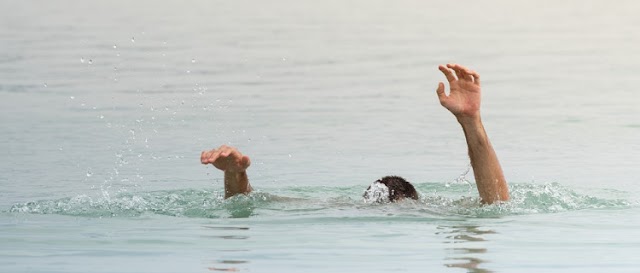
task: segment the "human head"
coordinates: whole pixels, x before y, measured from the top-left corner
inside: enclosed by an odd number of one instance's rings
[[[394,202],[406,198],[410,198],[416,200],[418,199],[418,195],[413,185],[400,176],[386,176],[372,183],[363,194],[365,201],[372,202]]]

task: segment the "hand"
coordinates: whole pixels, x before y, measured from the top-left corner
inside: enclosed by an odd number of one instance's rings
[[[445,85],[440,81],[436,92],[441,104],[458,118],[476,118],[480,116],[481,93],[480,80],[480,76],[475,72],[461,65],[455,64],[448,64],[445,66],[440,64],[439,69],[446,77],[450,86],[450,92],[448,96],[445,93]]]
[[[218,148],[210,151],[203,151],[201,155],[201,164],[212,164],[218,169],[227,172],[232,172],[236,173],[245,172],[250,165],[250,158],[241,154],[236,148],[223,145]]]

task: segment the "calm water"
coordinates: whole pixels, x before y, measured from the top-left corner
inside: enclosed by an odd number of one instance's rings
[[[640,265],[639,199],[640,157],[640,76],[640,4],[633,1],[428,1],[133,1],[22,1],[0,0],[0,151],[0,272],[208,272],[212,271],[299,272],[637,272]],[[497,206],[479,207],[468,164],[463,134],[453,117],[438,104],[434,89],[443,78],[435,68],[446,61],[467,64],[483,75],[483,118],[511,186],[513,201]],[[258,193],[222,201],[222,173],[199,164],[200,150],[233,144],[253,158],[249,176]],[[422,197],[420,201],[386,205],[363,204],[360,194],[372,181],[389,174],[401,175],[415,183]]]

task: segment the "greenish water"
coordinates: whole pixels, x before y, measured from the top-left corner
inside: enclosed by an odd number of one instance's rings
[[[153,214],[180,217],[207,218],[232,218],[263,217],[283,215],[313,215],[330,216],[336,210],[347,212],[357,216],[397,215],[409,218],[457,217],[455,216],[486,218],[526,214],[552,213],[591,209],[629,209],[636,205],[622,199],[606,199],[577,193],[558,184],[538,185],[515,184],[511,186],[512,200],[503,204],[488,206],[481,206],[478,197],[469,197],[476,195],[473,185],[446,185],[439,183],[416,184],[416,188],[422,193],[420,200],[403,202],[395,204],[367,204],[361,196],[352,194],[362,192],[362,187],[295,187],[284,189],[272,189],[277,195],[261,191],[245,196],[238,196],[226,201],[222,192],[201,189],[124,193],[113,196],[107,195],[93,197],[82,195],[53,200],[46,200],[15,204],[9,209],[10,213],[56,214],[89,217],[134,217],[146,214]]]
[[[270,190],[306,198],[290,198],[262,192],[223,201],[218,192],[207,190],[183,190],[125,193],[107,198],[81,196],[16,204],[7,212],[2,213],[2,265],[7,271],[78,272],[88,271],[105,272],[245,271],[302,270],[311,272],[352,270],[393,271],[398,270],[417,271],[427,268],[473,272],[520,271],[610,270],[632,272],[636,264],[635,256],[638,243],[636,237],[626,237],[625,233],[639,224],[638,219],[626,217],[638,213],[638,206],[622,199],[609,199],[580,194],[556,184],[544,185],[512,185],[513,201],[501,205],[480,206],[476,197],[463,197],[470,194],[468,185],[450,185],[424,183],[417,186],[423,197],[419,200],[390,204],[365,204],[354,192],[362,189],[354,187],[302,187]]]
[[[71,1],[0,1],[0,185],[0,272],[438,272],[637,272],[640,241],[639,187],[640,137],[639,117],[640,55],[640,5],[634,1],[477,1],[473,2],[393,1],[286,1]],[[499,205],[479,206],[462,133],[452,116],[438,104],[434,89],[443,78],[435,67],[446,62],[459,62],[478,70],[483,78],[483,121],[508,179],[513,200]],[[255,194],[222,200],[222,173],[199,163],[200,151],[231,144],[253,159],[249,174]],[[361,196],[367,185],[384,175],[401,175],[416,185],[422,199],[391,204],[364,204]]]
[[[322,186],[273,188],[224,200],[220,191],[205,189],[191,189],[127,193],[97,196],[81,195],[52,200],[41,200],[15,204],[6,212],[2,212],[2,266],[9,271],[81,272],[85,271],[110,272],[243,271],[302,270],[310,272],[351,270],[390,271],[400,270],[417,271],[427,268],[446,269],[474,272],[519,271],[607,270],[632,272],[637,264],[634,259],[639,241],[624,234],[639,224],[638,217],[626,218],[638,213],[638,204],[626,200],[624,191],[599,192],[600,197],[579,193],[558,184],[511,184],[512,201],[502,204],[481,206],[470,184],[421,183],[416,185],[421,195],[420,200],[386,204],[366,204],[360,195],[363,187],[336,187]],[[371,261],[378,256],[383,261]]]

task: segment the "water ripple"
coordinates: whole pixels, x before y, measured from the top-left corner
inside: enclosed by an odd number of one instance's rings
[[[9,211],[13,213],[52,214],[93,217],[133,217],[147,213],[179,217],[214,218],[239,218],[269,215],[281,215],[306,218],[311,217],[363,218],[380,216],[413,219],[419,218],[460,217],[472,217],[489,218],[525,214],[553,213],[589,209],[622,209],[631,207],[632,203],[626,200],[602,198],[578,193],[557,183],[541,185],[533,184],[512,184],[511,189],[512,199],[508,202],[490,205],[481,205],[478,197],[464,197],[473,193],[468,185],[449,185],[437,183],[424,183],[416,185],[423,198],[416,201],[405,201],[392,204],[366,204],[355,193],[359,193],[361,187],[299,187],[277,190],[282,196],[261,192],[256,192],[246,196],[238,196],[227,200],[223,199],[220,192],[204,190],[186,189],[182,190],[124,193],[111,197],[107,195],[96,197],[81,195],[54,200],[44,200],[14,204]],[[282,197],[298,195],[305,198]]]

